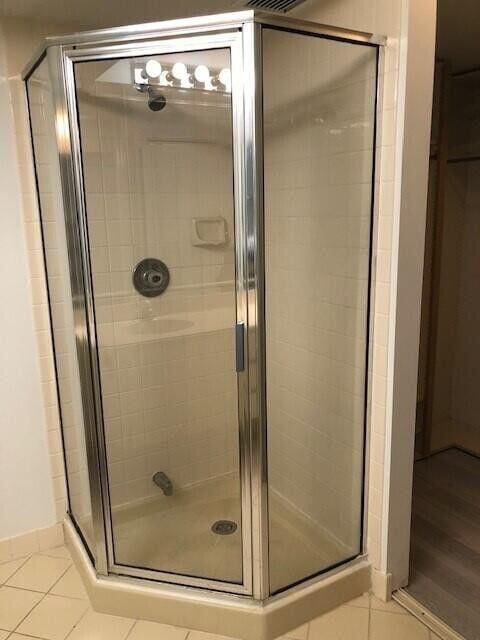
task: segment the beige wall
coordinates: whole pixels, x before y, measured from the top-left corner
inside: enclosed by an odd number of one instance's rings
[[[41,45],[44,38],[51,35],[58,35],[75,31],[75,28],[66,21],[64,23],[58,22],[53,23],[45,20],[34,20],[18,18],[1,18],[2,31],[2,35],[5,45],[6,58],[8,75],[11,80],[19,77],[23,69],[32,57],[36,49]]]
[[[458,291],[454,306],[455,320],[452,361],[452,379],[450,403],[452,441],[480,455],[480,404],[478,391],[480,384],[480,360],[479,323],[480,297],[478,293],[479,256],[480,246],[479,224],[480,216],[479,180],[480,174],[477,162],[451,165],[451,170],[457,175],[461,173],[463,180],[462,184],[463,208],[456,218],[459,239],[457,255]],[[478,115],[478,107],[480,103],[480,79],[477,73],[453,81],[452,86],[451,143],[450,155],[459,157],[478,154],[480,149],[480,119]]]
[[[440,276],[441,282],[437,316],[438,335],[436,348],[435,379],[433,398],[431,449],[436,450],[452,444],[451,417],[452,388],[454,375],[455,345],[457,330],[457,313],[464,215],[467,191],[467,174],[465,165],[450,165],[447,170],[445,181],[444,204],[444,226]]]
[[[461,253],[459,263],[459,286],[457,308],[457,326],[453,364],[453,377],[451,411],[454,438],[457,443],[476,454],[480,454],[480,400],[478,391],[480,387],[480,299],[478,283],[479,279],[480,251],[480,186],[480,175],[478,163],[470,163],[466,168],[468,175],[468,184],[463,223],[463,236],[461,240]],[[479,104],[477,98],[474,104]]]
[[[477,332],[478,305],[475,293],[478,253],[476,221],[478,217],[477,176],[478,171],[475,163],[457,163],[447,165],[442,206],[444,219],[440,272],[437,276],[440,280],[439,302],[438,313],[434,320],[437,324],[437,340],[434,346],[436,360],[434,373],[433,406],[430,449],[434,451],[450,446],[458,445],[474,451],[480,451],[480,435],[478,414],[477,391],[479,382]],[[449,80],[447,92],[447,122],[445,134],[448,138],[449,157],[460,157],[477,152],[479,147],[478,125],[476,111],[478,100],[477,78],[473,76]],[[423,295],[425,305],[429,287],[425,287]]]
[[[36,336],[39,372],[43,403],[44,414],[34,420],[36,425],[46,430],[54,505],[55,521],[61,521],[64,517],[66,502],[63,459],[57,409],[56,390],[51,343],[39,221],[36,198],[28,119],[26,108],[24,85],[20,78],[22,68],[31,56],[32,51],[46,35],[63,32],[63,28],[30,21],[11,19],[3,19],[2,24],[6,53],[10,94],[15,126],[15,135],[17,156],[24,229],[29,267],[33,314],[33,326]]]
[[[40,548],[62,542],[61,528],[53,525],[63,520],[65,511],[65,487],[60,435],[56,407],[56,396],[45,285],[28,122],[23,84],[19,73],[45,35],[65,32],[66,28],[33,21],[2,18],[0,22],[1,76],[2,160],[4,185],[1,190],[4,199],[2,219],[6,226],[1,235],[6,244],[2,254],[7,262],[5,273],[15,264],[15,273],[22,280],[18,286],[13,278],[3,280],[13,287],[5,296],[12,301],[4,318],[8,323],[3,324],[5,375],[1,386],[5,393],[3,419],[1,423],[3,444],[0,468],[3,474],[0,485],[2,512],[0,519],[0,558],[8,559],[23,556]],[[7,354],[11,352],[13,358],[9,361]]]

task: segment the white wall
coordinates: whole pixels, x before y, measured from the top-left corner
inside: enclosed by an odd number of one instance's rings
[[[381,570],[393,576],[387,590],[405,585],[408,579],[415,419],[416,411],[419,340],[426,211],[435,47],[436,0],[417,3],[406,0],[404,6],[399,68],[396,152],[396,174],[394,207],[395,223],[393,235],[392,268],[392,285],[390,305],[389,367],[387,401],[387,434],[384,476],[384,511],[382,529],[382,551]]]
[[[47,527],[55,522],[53,494],[43,412],[38,355],[34,332],[34,323],[22,210],[21,187],[15,143],[14,122],[11,103],[5,44],[2,33],[0,44],[0,161],[2,169],[0,173],[0,282],[2,303],[0,307],[0,351],[1,355],[0,384],[0,539],[13,537],[35,529]]]
[[[9,300],[9,305],[3,305],[0,312],[1,334],[1,365],[0,397],[2,404],[0,417],[0,541],[48,527],[62,520],[65,512],[65,489],[62,452],[56,407],[56,396],[48,314],[45,298],[42,255],[29,131],[24,88],[19,74],[44,36],[72,30],[64,25],[52,26],[46,23],[19,19],[2,19],[0,23],[0,154],[2,170],[0,175],[1,221],[1,283],[4,300]],[[39,542],[36,536],[22,537],[14,547],[7,542],[0,546],[0,556],[6,559],[32,551]]]
[[[480,300],[478,294],[478,270],[480,262],[480,169],[477,162],[463,165],[468,173],[468,185],[463,224],[463,237],[461,242],[460,271],[460,283],[458,296],[456,336],[454,345],[455,355],[453,378],[451,415],[453,426],[454,441],[475,453],[480,453],[480,397],[478,391],[480,384],[480,334],[478,330],[480,318]]]

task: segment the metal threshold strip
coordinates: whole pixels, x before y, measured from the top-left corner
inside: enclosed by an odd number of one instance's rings
[[[404,589],[400,589],[392,594],[392,598],[419,620],[443,640],[465,640],[463,636],[461,635],[430,611]]]

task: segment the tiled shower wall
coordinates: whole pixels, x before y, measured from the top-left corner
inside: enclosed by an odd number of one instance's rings
[[[111,498],[114,507],[164,495],[151,479],[155,471],[166,472],[176,491],[238,471],[237,393],[234,356],[235,288],[231,106],[230,94],[190,90],[187,95],[166,90],[167,105],[163,111],[151,112],[147,105],[147,96],[135,90],[130,82],[119,84],[97,80],[113,66],[111,62],[79,65],[77,73],[79,107],[87,199],[87,211],[97,326]],[[143,298],[133,287],[132,274],[138,261],[151,257],[163,260],[170,270],[170,284],[161,297]],[[221,244],[196,246],[194,220],[218,219],[209,223],[224,228],[225,237]],[[220,67],[228,66],[228,54],[219,51],[208,62]]]
[[[55,419],[57,423],[61,414],[71,510],[89,542],[93,540],[86,446],[80,380],[75,339],[75,326],[72,291],[70,281],[70,270],[67,251],[68,247],[61,189],[52,92],[48,64],[45,59],[35,71],[28,83],[28,96],[36,174],[42,215],[42,240],[48,278],[48,291],[52,334],[55,347],[55,363],[58,383],[59,415],[55,412]],[[49,375],[54,375],[53,362],[49,362]],[[44,304],[44,291],[38,300],[39,304]],[[40,261],[44,257],[40,251]]]
[[[389,468],[389,453],[386,445],[389,430],[387,404],[387,390],[393,364],[389,357],[389,328],[391,324],[390,311],[392,239],[397,212],[395,207],[394,194],[400,179],[400,166],[396,166],[396,138],[397,118],[402,106],[398,99],[398,91],[400,64],[400,37],[406,27],[405,17],[408,11],[408,3],[401,0],[346,0],[322,6],[311,0],[294,12],[300,17],[328,24],[335,24],[358,30],[387,35],[388,39],[380,82],[383,90],[380,96],[381,117],[378,135],[377,162],[377,186],[378,227],[375,240],[377,249],[374,294],[372,379],[369,413],[367,486],[368,492],[367,517],[367,548],[373,567],[381,571],[385,570],[384,528],[387,523],[383,520],[386,478]]]
[[[265,173],[268,451],[269,459],[269,488],[340,546],[347,557],[357,553],[360,537],[363,476],[365,373],[367,349],[371,214],[376,86],[376,58],[374,49],[266,30],[264,34],[265,70]]]
[[[381,568],[381,552],[385,448],[386,419],[387,354],[388,341],[390,282],[390,261],[394,212],[395,162],[395,135],[397,100],[397,86],[399,65],[398,46],[401,30],[402,0],[362,0],[345,0],[326,6],[319,6],[312,2],[306,4],[297,14],[305,18],[355,29],[385,34],[390,37],[386,52],[386,63],[384,71],[383,119],[380,133],[381,161],[379,175],[379,215],[377,268],[376,272],[374,349],[373,360],[373,391],[370,435],[368,530],[368,550],[374,567]],[[45,302],[44,283],[40,255],[40,240],[33,181],[22,85],[17,76],[11,80],[12,100],[16,121],[20,175],[25,206],[24,211],[27,239],[31,264],[32,288],[36,296],[35,313],[40,358],[43,366],[42,380],[52,465],[52,475],[55,488],[57,515],[59,521],[63,518],[65,507],[63,472],[61,462],[59,430],[54,408],[54,383],[52,372],[47,310]]]

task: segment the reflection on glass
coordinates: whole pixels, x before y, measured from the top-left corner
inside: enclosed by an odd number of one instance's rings
[[[360,553],[361,538],[363,462],[372,183],[376,73],[376,51],[372,48],[297,34],[264,29],[265,220],[268,456],[270,582],[273,593]]]
[[[50,314],[54,346],[59,398],[59,405],[63,434],[70,513],[83,535],[89,547],[93,551],[93,531],[80,382],[77,360],[72,294],[70,284],[69,265],[55,131],[55,112],[52,99],[52,89],[45,59],[28,79],[27,88],[43,237],[46,274],[49,294]],[[51,406],[48,411],[56,412],[56,407]]]
[[[241,503],[239,473],[237,397],[233,334],[236,317],[231,96],[224,82],[230,63],[228,50],[211,50],[109,61],[78,63],[75,68],[102,393],[115,560],[119,564],[239,583],[242,579]],[[220,535],[214,525],[223,520],[233,522],[230,535]]]

